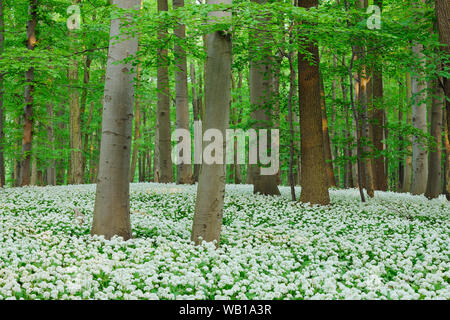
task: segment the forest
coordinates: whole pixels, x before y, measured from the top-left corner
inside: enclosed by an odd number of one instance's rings
[[[450,263],[448,254],[450,215],[450,1],[443,0],[0,0],[0,299],[411,299],[450,299]]]

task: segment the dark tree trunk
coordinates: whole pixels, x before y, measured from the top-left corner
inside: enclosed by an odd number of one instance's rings
[[[298,57],[298,80],[300,121],[301,139],[301,161],[302,165],[301,176],[302,185],[300,201],[315,204],[327,205],[330,201],[328,189],[329,184],[327,179],[322,130],[322,118],[320,88],[319,65],[319,57],[318,48],[316,44],[309,43],[306,49],[312,56],[312,64],[306,55],[299,52]],[[298,6],[306,8],[318,7],[318,0],[298,0]]]

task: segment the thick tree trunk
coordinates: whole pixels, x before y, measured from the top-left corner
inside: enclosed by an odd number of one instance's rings
[[[319,65],[319,59],[318,48],[316,44],[309,44],[306,48],[313,58],[311,63],[309,57],[299,52],[298,57],[298,77],[301,139],[301,161],[302,165],[301,176],[302,185],[301,192],[300,201],[315,204],[325,205],[329,204],[330,200],[328,189],[328,182],[326,174],[326,167],[322,131],[322,118],[320,90]],[[318,7],[318,0],[298,0],[298,6],[306,8]]]
[[[424,75],[421,69],[424,68],[424,62],[423,45],[416,43],[413,47],[412,51],[418,58],[422,60],[421,64],[418,68],[417,74],[412,77],[412,94],[414,102],[413,101],[412,116],[412,123],[415,129],[422,131],[423,133],[427,133],[427,116],[426,91],[427,87],[424,79]],[[417,195],[425,193],[426,189],[428,173],[428,153],[424,141],[417,136],[413,136],[412,158],[413,174],[413,180],[411,188],[411,193]]]
[[[30,67],[25,74],[26,85],[25,86],[25,93],[24,122],[22,146],[22,163],[20,167],[20,174],[21,186],[30,185],[31,155],[32,146],[33,124],[34,91],[34,67]],[[37,42],[36,30],[38,19],[38,0],[29,0],[29,19],[27,23],[27,50],[34,50]]]
[[[102,136],[100,150],[99,170],[93,222],[91,234],[104,235],[107,240],[115,235],[120,236],[126,240],[132,237],[130,221],[129,196],[129,185],[133,106],[134,87],[133,83],[134,75],[131,62],[117,64],[116,61],[120,61],[136,53],[138,45],[137,37],[131,38],[124,35],[119,36],[122,41],[118,42],[113,38],[120,34],[121,19],[112,19],[110,29],[110,38],[104,96],[102,127]],[[125,9],[134,8],[139,9],[140,0],[113,0],[113,4]]]
[[[205,116],[203,124],[205,131],[212,128],[220,131],[225,138],[225,131],[228,126],[229,120],[229,113],[231,97],[231,37],[229,33],[225,31],[217,31],[207,35],[207,51],[205,85]],[[191,240],[198,244],[203,240],[208,242],[216,240],[218,245],[220,241],[220,235],[222,222],[226,177],[226,165],[222,156],[223,164],[207,164],[204,160],[200,170],[195,213],[192,230]],[[231,13],[221,11],[213,13],[215,16],[231,18]],[[231,0],[209,0],[207,4],[216,3],[231,4]]]
[[[441,47],[441,49],[447,56],[450,55],[450,2],[447,0],[435,0],[435,8],[437,20],[437,24],[439,33],[439,40],[444,46]],[[443,78],[444,91],[446,98],[446,114],[447,127],[450,127],[450,78]],[[445,66],[447,69],[450,68],[450,63],[447,58]],[[449,132],[447,136],[450,141]]]
[[[437,198],[441,191],[441,161],[442,127],[441,129],[442,123],[443,107],[444,99],[443,92],[439,85],[438,80],[434,80],[432,83],[433,96],[432,100],[431,117],[431,135],[436,145],[430,152],[428,166],[428,171],[427,186],[425,196],[430,199]]]
[[[159,182],[166,183],[173,182],[171,152],[171,132],[170,109],[170,95],[169,86],[168,63],[168,53],[167,49],[159,49],[158,52],[159,57],[157,75],[157,86],[158,92],[157,111],[159,136],[159,141],[158,145],[159,149]],[[158,0],[158,11],[168,11],[168,5],[167,0]],[[163,30],[158,33],[158,38],[162,41],[168,40],[167,30]]]
[[[188,90],[186,53],[180,45],[175,45],[174,51],[176,60],[175,83],[176,99],[175,103],[176,107],[176,129],[185,129],[190,131],[189,124]],[[192,168],[190,163],[177,164],[177,184],[192,184]],[[174,31],[175,36],[182,41],[185,39],[185,25],[179,25]],[[179,8],[184,6],[184,0],[173,0],[173,5],[174,9]]]
[[[250,62],[249,84],[250,90],[250,102],[252,106],[251,118],[255,121],[252,127],[258,132],[258,129],[270,129],[272,120],[270,111],[272,99],[272,72],[271,67],[272,63],[271,56],[271,50],[267,48],[266,42],[270,39],[270,33],[260,30],[253,30],[252,36],[252,40],[255,46],[258,46],[258,53],[254,52]],[[277,175],[262,175],[260,166],[259,165],[260,143],[259,141],[260,137],[258,134],[258,164],[250,166],[254,187],[253,192],[268,195],[280,195],[277,185]],[[264,24],[266,18],[257,17],[260,24]],[[260,4],[268,2],[267,0],[251,0]],[[266,144],[270,147],[270,142]]]

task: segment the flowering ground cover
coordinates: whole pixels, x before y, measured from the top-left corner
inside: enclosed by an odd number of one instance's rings
[[[89,235],[95,196],[95,185],[13,188],[0,190],[0,299],[303,299],[450,299],[449,240],[450,203],[443,197],[431,201],[421,196],[378,191],[367,203],[360,203],[358,190],[334,190],[330,192],[332,203],[328,208],[289,202],[289,189],[281,187],[282,197],[254,196],[250,185],[227,185],[221,243],[218,249],[211,243],[196,247],[189,241],[197,187],[144,183],[131,185],[131,219],[134,238],[128,242],[116,237],[110,241]]]

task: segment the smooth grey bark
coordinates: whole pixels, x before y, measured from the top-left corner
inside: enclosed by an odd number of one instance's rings
[[[171,148],[171,132],[170,109],[170,95],[169,84],[168,61],[168,53],[167,49],[159,49],[158,52],[157,87],[158,91],[157,96],[157,101],[158,135],[159,140],[158,144],[159,152],[159,181],[163,183],[168,183],[172,182],[173,176],[172,171]],[[157,0],[158,11],[168,11],[168,5],[167,0]],[[167,30],[163,30],[158,33],[158,38],[163,41],[166,41],[168,36]]]
[[[175,101],[176,109],[176,129],[185,129],[189,131],[189,119],[188,96],[187,67],[186,54],[183,48],[179,45],[175,45],[175,58],[176,62],[175,81],[175,87],[176,97]],[[192,184],[192,168],[191,163],[187,164],[184,163],[177,165],[177,184]],[[175,36],[181,41],[185,39],[185,26],[180,24],[174,31]],[[179,8],[184,6],[184,0],[173,0],[173,5],[174,9]]]
[[[99,166],[93,224],[90,234],[104,235],[107,240],[115,235],[120,236],[126,240],[132,237],[129,208],[129,184],[131,147],[134,88],[133,81],[135,74],[131,63],[116,63],[136,53],[138,45],[137,37],[132,38],[122,35],[120,43],[113,38],[120,34],[120,19],[112,19],[110,27],[110,38],[105,85],[102,122],[102,133]],[[112,4],[125,9],[134,8],[139,9],[140,0],[114,0]]]
[[[205,131],[212,128],[220,131],[225,138],[225,131],[229,123],[229,113],[231,97],[231,34],[226,31],[217,31],[207,35],[207,52],[205,82],[205,109],[203,127]],[[226,164],[208,164],[204,162],[201,166],[197,191],[196,207],[194,217],[191,240],[198,244],[203,240],[208,242],[216,240],[218,245],[220,241],[220,236],[222,221],[226,179]],[[231,0],[208,0],[208,4],[218,3],[227,4],[231,4]],[[213,14],[218,17],[230,17],[231,13],[220,11]],[[225,154],[225,143],[224,147],[223,157]]]
[[[83,164],[82,142],[81,121],[80,97],[78,88],[79,84],[79,79],[78,60],[74,57],[69,63],[68,73],[69,91],[70,127],[69,128],[70,132],[71,164],[71,184],[82,184],[84,179]],[[78,41],[76,33],[70,31],[68,35],[71,40],[71,50],[76,52],[76,46]],[[77,5],[80,1],[78,0],[73,0],[72,3]]]
[[[427,186],[425,196],[430,199],[437,198],[441,192],[441,163],[442,127],[442,122],[444,99],[444,93],[436,79],[432,81],[433,92],[431,114],[431,134],[436,145],[433,149],[430,150],[428,166],[428,173]]]
[[[412,49],[413,52],[421,62],[417,72],[412,78],[412,95],[413,99],[412,118],[412,123],[415,129],[422,131],[423,133],[427,133],[427,118],[426,91],[427,87],[422,69],[425,67],[424,63],[423,44],[416,43]],[[425,193],[426,189],[428,173],[428,154],[424,140],[416,136],[413,136],[412,154],[412,161],[413,181],[411,187],[411,193],[416,195]]]
[[[200,116],[199,103],[197,93],[197,86],[195,64],[193,61],[190,65],[190,73],[191,85],[192,99],[193,117],[194,121],[198,121]],[[197,182],[198,180],[200,165],[198,164],[194,164],[194,169],[193,178],[192,176],[193,181],[191,182]]]
[[[256,130],[261,129],[270,129],[272,126],[271,108],[272,102],[272,70],[271,49],[267,47],[266,43],[270,37],[270,33],[262,30],[253,30],[251,38],[258,50],[254,50],[250,63],[249,83],[250,91],[250,102],[252,106],[252,110],[251,117],[255,122],[252,127]],[[253,192],[268,195],[281,195],[278,186],[278,179],[277,175],[261,175],[261,168],[257,165],[250,165],[254,188]],[[257,17],[262,26],[268,18]],[[262,4],[267,2],[267,0],[251,0],[255,2]],[[258,164],[259,160],[259,140],[258,142]],[[266,145],[270,146],[269,141]]]

